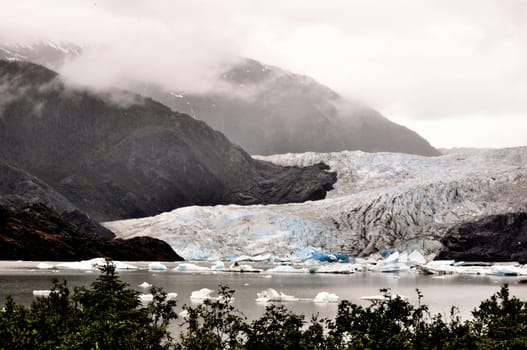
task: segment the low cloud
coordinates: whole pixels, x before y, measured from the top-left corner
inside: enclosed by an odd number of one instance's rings
[[[200,0],[157,1],[135,0],[118,0],[109,2],[56,0],[43,2],[35,0],[15,1],[0,0],[0,11],[5,14],[0,22],[0,41],[22,42],[45,39],[73,42],[84,47],[83,56],[66,64],[61,71],[70,81],[97,87],[122,87],[139,81],[162,85],[172,90],[186,93],[207,91],[213,87],[219,74],[241,57],[249,57],[299,73],[311,76],[344,96],[364,101],[390,118],[412,127],[427,121],[476,120],[518,122],[517,116],[526,114],[527,63],[527,4],[521,0],[477,0],[428,2],[424,4],[421,0],[381,1],[377,2],[336,0],[330,3],[303,0],[252,2],[241,0],[212,1]],[[518,126],[527,132],[527,121]],[[495,125],[490,122],[481,125]]]

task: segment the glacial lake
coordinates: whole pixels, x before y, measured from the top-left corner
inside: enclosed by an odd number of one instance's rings
[[[482,301],[498,291],[502,284],[508,283],[512,294],[523,300],[527,300],[527,283],[518,283],[527,276],[513,277],[453,275],[438,276],[434,275],[422,275],[416,272],[393,273],[361,272],[347,275],[327,274],[289,274],[245,273],[199,273],[170,271],[177,265],[174,263],[165,263],[169,270],[165,272],[152,272],[147,270],[129,271],[120,271],[118,275],[132,287],[144,293],[148,292],[137,285],[145,282],[162,287],[168,292],[177,292],[178,313],[184,304],[192,304],[189,297],[193,291],[205,288],[216,290],[221,283],[235,290],[235,305],[250,319],[255,319],[264,313],[265,305],[255,301],[258,292],[270,288],[301,299],[300,301],[283,303],[292,311],[306,315],[306,320],[316,313],[321,317],[335,317],[338,303],[317,304],[310,300],[319,292],[326,291],[357,304],[368,306],[369,302],[358,299],[362,296],[379,294],[379,288],[391,288],[393,294],[406,295],[413,304],[417,302],[416,287],[425,295],[422,302],[428,305],[433,314],[440,313],[447,317],[452,305],[458,306],[461,318],[469,318],[471,310]],[[32,291],[50,289],[52,279],[67,280],[70,287],[88,285],[97,278],[99,271],[53,270],[43,270],[35,268],[38,262],[28,262],[0,261],[0,293],[1,305],[5,300],[5,295],[10,294],[19,303],[29,304],[33,299]],[[137,266],[146,269],[147,262],[131,262]],[[262,268],[275,266],[268,264]]]

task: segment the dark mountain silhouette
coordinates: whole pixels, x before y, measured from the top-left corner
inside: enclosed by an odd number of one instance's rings
[[[234,203],[243,204],[299,202],[323,198],[336,180],[336,174],[327,172],[327,167],[320,164],[306,168],[282,167],[253,159],[239,147],[231,144],[225,136],[187,115],[175,112],[155,101],[124,91],[108,91],[104,93],[95,93],[88,90],[66,86],[53,71],[32,63],[0,61],[0,158],[12,166],[22,169],[44,181],[65,197],[78,208],[98,220],[106,220],[149,216],[179,207],[197,204],[206,205]]]
[[[109,240],[85,234],[55,211],[42,204],[34,203],[29,205],[17,206],[10,206],[0,205],[0,260],[23,260],[65,261],[87,259],[98,257],[106,257],[119,260],[154,261],[158,260],[169,261],[183,260],[168,244],[158,239],[147,237],[139,237],[126,240],[119,239]]]

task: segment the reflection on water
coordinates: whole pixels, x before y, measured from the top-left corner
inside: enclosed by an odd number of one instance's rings
[[[433,313],[442,313],[447,316],[452,305],[459,307],[461,317],[467,318],[474,307],[478,306],[479,302],[497,292],[501,284],[509,283],[512,294],[523,300],[527,300],[527,284],[517,284],[521,277],[467,276],[454,275],[442,276],[424,276],[413,272],[396,274],[366,272],[349,275],[305,274],[286,274],[246,273],[242,274],[228,273],[210,273],[206,274],[182,273],[170,271],[176,264],[167,264],[169,272],[151,272],[144,270],[125,272],[120,272],[121,278],[137,290],[144,292],[138,285],[145,282],[162,287],[168,292],[178,292],[178,312],[184,304],[190,304],[190,292],[203,288],[216,289],[221,283],[235,290],[235,304],[250,320],[259,317],[265,311],[265,305],[256,303],[255,299],[258,292],[268,288],[272,288],[302,299],[313,299],[319,291],[328,291],[357,304],[368,305],[368,301],[361,301],[359,297],[378,293],[380,288],[389,287],[393,293],[406,295],[413,304],[417,301],[416,288],[420,289],[424,296],[423,302],[428,305]],[[32,291],[38,289],[50,289],[52,279],[67,280],[70,287],[81,285],[88,285],[97,278],[98,272],[45,270],[34,269],[37,263],[31,262],[0,262],[0,296],[2,303],[7,294],[11,294],[17,302],[29,304],[33,298]],[[290,310],[310,316],[316,313],[321,317],[334,317],[338,304],[318,304],[304,300],[285,304]],[[147,266],[147,263],[133,263],[138,266]]]

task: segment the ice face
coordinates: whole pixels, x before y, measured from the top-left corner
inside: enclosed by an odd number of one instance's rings
[[[165,240],[187,260],[215,260],[246,255],[251,257],[270,254],[274,256],[275,261],[297,259],[297,251],[307,247],[316,247],[327,252],[341,252],[354,257],[363,257],[388,248],[395,248],[410,255],[416,249],[423,257],[413,255],[414,263],[428,259],[440,249],[445,227],[469,221],[481,216],[527,210],[524,199],[527,195],[527,147],[505,149],[458,151],[438,157],[423,157],[403,154],[351,152],[290,154],[266,157],[264,159],[283,165],[305,166],[323,161],[339,174],[335,188],[325,200],[295,204],[276,205],[193,207],[182,208],[148,218],[105,223],[120,239],[146,235]]]

